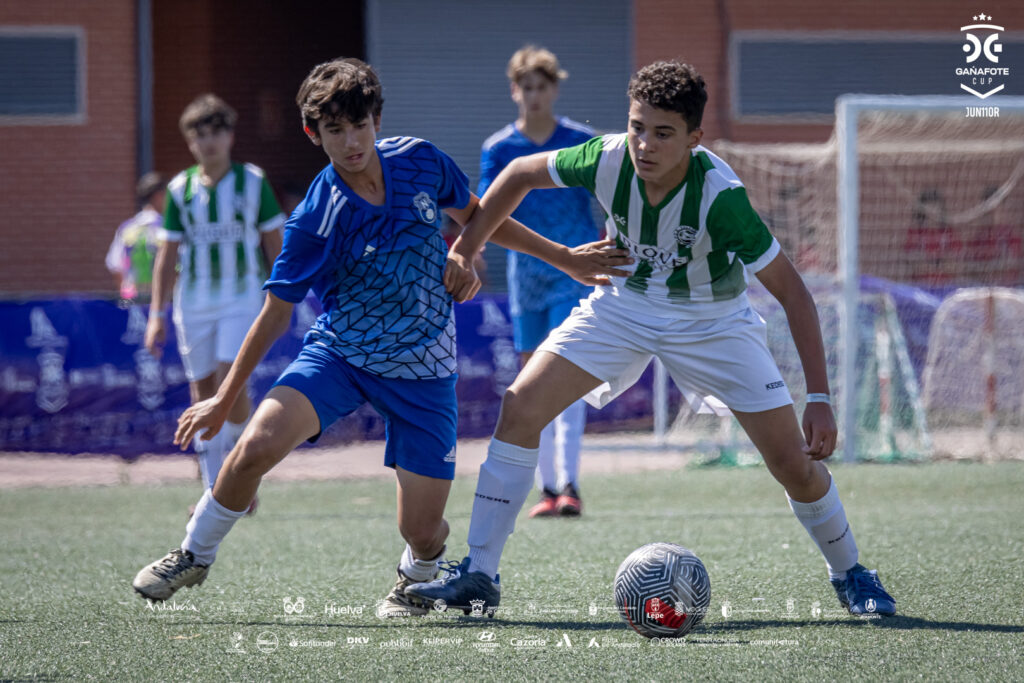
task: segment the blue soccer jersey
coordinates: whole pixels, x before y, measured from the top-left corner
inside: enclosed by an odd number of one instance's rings
[[[322,344],[354,366],[383,377],[410,379],[441,378],[456,373],[455,336],[451,297],[442,282],[448,248],[440,234],[441,208],[464,208],[469,202],[468,178],[449,157],[427,141],[409,137],[381,139],[376,145],[386,188],[385,205],[371,205],[346,185],[330,164],[315,178],[304,200],[286,222],[283,248],[264,287],[285,301],[298,303],[311,287],[325,309],[306,336],[305,344]]]
[[[556,242],[570,246],[575,246],[596,240],[599,234],[591,212],[591,197],[585,189],[567,189],[534,190],[528,193],[513,214],[516,219],[531,229]],[[541,311],[568,300],[576,300],[586,296],[590,289],[537,258],[509,250],[507,269],[510,311],[514,316],[526,311]],[[541,152],[556,150],[581,144],[595,136],[590,128],[561,116],[552,135],[544,144],[538,145],[520,132],[513,123],[508,125],[484,141],[481,157],[481,174],[478,195],[482,196],[499,173],[515,158]]]

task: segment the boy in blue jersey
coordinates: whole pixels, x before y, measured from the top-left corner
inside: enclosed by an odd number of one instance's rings
[[[234,399],[275,339],[287,330],[293,307],[312,288],[325,309],[306,337],[302,351],[271,388],[221,470],[213,488],[201,497],[180,548],[139,571],[132,586],[148,600],[165,600],[181,587],[202,584],[223,538],[250,504],[263,475],[305,440],[314,441],[334,422],[369,401],[386,419],[385,464],[395,469],[398,482],[398,527],[407,544],[400,560],[396,585],[377,609],[383,618],[426,613],[404,596],[404,585],[435,577],[449,529],[443,513],[454,470],[456,433],[455,348],[452,301],[470,298],[478,287],[460,286],[455,297],[447,291],[453,258],[459,271],[471,267],[458,256],[449,257],[439,231],[442,210],[463,226],[478,206],[465,176],[448,156],[426,141],[406,136],[377,141],[383,100],[377,74],[357,59],[341,59],[316,66],[300,87],[297,99],[307,137],[325,150],[331,162],[312,183],[305,198],[287,222],[283,249],[264,287],[268,292],[265,304],[216,396],[193,406],[181,416],[174,442],[184,447],[197,432],[211,439],[222,426]],[[496,243],[539,256],[587,283],[602,282],[630,260],[607,241],[570,249],[540,237],[509,219],[496,231]]]
[[[515,52],[507,66],[512,98],[519,110],[518,118],[486,140],[482,149],[478,195],[482,196],[500,172],[516,158],[582,144],[595,135],[590,128],[567,118],[553,116],[553,105],[558,95],[559,83],[567,77],[554,54],[545,49],[529,45]],[[513,321],[514,343],[524,366],[547,334],[565,319],[580,300],[588,295],[588,288],[540,260],[527,255],[509,252],[507,269],[510,313]],[[586,413],[584,401],[577,401],[551,421],[541,433],[538,469],[541,499],[530,511],[530,517],[573,516],[581,514],[582,506],[578,488],[579,454]],[[572,246],[592,241],[599,234],[591,213],[590,196],[582,187],[567,191],[535,190],[526,196],[512,215],[515,219],[553,241]]]

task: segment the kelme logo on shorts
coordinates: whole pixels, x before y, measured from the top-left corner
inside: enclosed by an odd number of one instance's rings
[[[781,388],[785,386],[785,382],[781,380],[765,384],[766,390],[771,390]]]

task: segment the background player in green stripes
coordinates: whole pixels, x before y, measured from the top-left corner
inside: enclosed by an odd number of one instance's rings
[[[786,491],[791,508],[821,550],[837,597],[852,613],[894,614],[895,602],[872,572],[858,564],[858,550],[830,472],[821,461],[833,453],[838,433],[830,402],[824,349],[815,304],[802,279],[748,201],[745,189],[730,167],[701,145],[701,120],[707,97],[703,80],[690,65],[660,61],[642,69],[630,80],[628,133],[597,137],[576,147],[519,158],[508,165],[489,188],[472,220],[452,249],[462,270],[452,274],[462,287],[474,288],[470,257],[531,189],[582,186],[594,194],[608,214],[607,233],[635,258],[633,274],[599,287],[545,340],[505,394],[499,421],[479,476],[469,535],[469,556],[441,580],[407,587],[406,593],[426,602],[442,600],[450,607],[467,607],[471,600],[484,600],[486,609],[496,607],[500,598],[497,571],[500,556],[531,485],[541,428],[580,396],[600,407],[634,383],[654,355],[662,361],[688,400],[730,408],[761,454],[769,470]],[[754,273],[784,308],[803,367],[808,395],[801,429],[787,388],[767,347],[764,320],[748,305],[746,273]]]
[[[230,157],[237,114],[217,96],[205,93],[187,106],[178,124],[197,164],[177,174],[168,185],[164,225],[155,264],[151,306],[144,345],[158,356],[166,337],[166,306],[173,284],[173,311],[178,347],[189,383],[192,404],[213,397],[239,350],[246,333],[262,307],[264,296],[261,286],[281,249],[284,217],[262,170],[253,164],[234,163]],[[204,488],[212,488],[223,461],[242,432],[252,408],[248,392],[240,393],[222,430],[210,441],[194,440]],[[179,261],[181,270],[174,285]]]

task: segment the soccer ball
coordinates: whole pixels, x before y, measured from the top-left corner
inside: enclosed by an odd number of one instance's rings
[[[706,569],[700,559],[691,551],[677,544],[660,542],[645,545],[632,552],[620,565],[614,580],[614,596],[620,615],[632,628],[645,637],[675,638],[684,636],[702,621],[710,604],[710,580]]]

